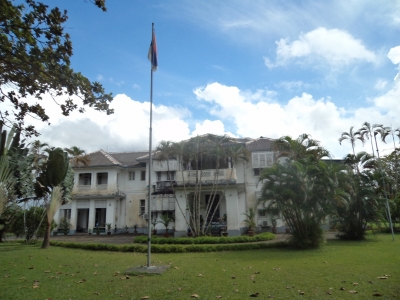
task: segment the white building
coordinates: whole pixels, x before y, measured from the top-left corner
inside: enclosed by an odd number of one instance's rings
[[[194,189],[190,184],[198,171],[188,166],[184,166],[176,160],[170,160],[168,173],[167,161],[159,161],[155,156],[153,163],[151,181],[151,214],[147,211],[149,170],[148,152],[138,152],[110,153],[100,150],[89,155],[90,164],[86,167],[75,167],[73,199],[69,204],[61,206],[54,217],[57,224],[63,216],[71,220],[71,233],[85,232],[98,226],[103,230],[107,223],[111,224],[112,232],[118,232],[125,231],[126,226],[131,233],[136,224],[138,232],[147,233],[147,217],[157,218],[162,214],[168,214],[176,219],[173,224],[175,236],[182,236],[187,234],[187,225],[183,216],[182,212],[187,214],[186,199],[185,195],[192,198]],[[227,229],[230,235],[240,235],[245,229],[243,221],[246,217],[242,214],[247,212],[249,207],[256,207],[262,184],[258,182],[261,169],[272,166],[274,159],[274,153],[272,149],[273,140],[262,137],[258,139],[236,139],[235,142],[243,144],[251,152],[250,162],[240,161],[235,164],[227,163],[218,170],[218,184],[216,197],[221,197],[221,201],[213,218],[227,217]],[[215,169],[203,169],[201,176],[202,185],[201,194],[202,203],[206,203],[210,197],[211,191],[216,186],[211,184],[215,178]],[[271,225],[270,216],[258,205],[257,224],[264,229]],[[162,224],[158,224],[156,229],[163,230]],[[278,219],[278,226],[283,225]]]

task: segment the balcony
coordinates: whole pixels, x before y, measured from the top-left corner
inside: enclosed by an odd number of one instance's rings
[[[162,194],[173,194],[173,186],[176,185],[176,181],[171,181],[167,180],[169,181],[160,181],[156,182],[155,187],[155,191],[151,194],[155,195]]]
[[[153,171],[157,172],[160,171],[177,171],[178,169],[178,162],[175,160],[170,160],[169,163],[169,168],[167,161],[160,161],[154,160],[153,163]]]
[[[179,170],[176,174],[177,185],[179,186],[196,184],[199,181],[201,181],[202,185],[213,185],[217,183],[220,184],[236,184],[236,169],[232,168],[233,169],[223,169],[215,170],[217,169],[199,170],[191,170],[180,172]]]

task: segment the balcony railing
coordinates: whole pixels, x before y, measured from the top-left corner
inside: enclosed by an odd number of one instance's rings
[[[215,170],[217,169],[197,170],[191,170],[180,172],[181,171],[176,172],[176,180],[180,186],[184,182],[189,184],[194,183],[200,181],[203,183],[208,183],[213,184],[217,182],[220,183],[236,183],[236,169],[232,168],[233,169],[223,169]]]
[[[153,195],[168,194],[173,194],[173,186],[177,185],[176,184],[176,181],[171,181],[167,180],[169,181],[159,181],[155,183],[155,188],[153,193],[152,193]]]

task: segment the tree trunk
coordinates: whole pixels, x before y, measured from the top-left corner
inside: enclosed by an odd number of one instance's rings
[[[49,247],[50,247],[50,235],[51,225],[48,221],[47,223],[46,230],[43,241],[41,248],[44,249],[45,249]]]

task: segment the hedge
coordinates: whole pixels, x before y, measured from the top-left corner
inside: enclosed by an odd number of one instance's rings
[[[196,244],[220,244],[243,243],[250,243],[273,240],[277,237],[274,234],[267,232],[252,237],[246,236],[222,237],[215,237],[207,236],[192,238],[187,237],[175,238],[162,238],[156,236],[152,237],[152,244],[169,244],[180,245],[185,244],[183,245]],[[147,236],[139,236],[134,239],[134,243],[138,243],[147,244]]]
[[[250,250],[274,248],[287,248],[288,244],[285,242],[276,242],[274,243],[252,243],[230,244],[220,244],[216,245],[204,244],[194,244],[186,246],[184,245],[152,245],[151,249],[152,253],[178,253],[201,252],[209,252],[232,251]],[[132,252],[147,253],[147,246],[134,244],[130,245],[97,244],[86,244],[67,242],[50,241],[51,246],[56,246],[68,248],[77,248],[86,250],[103,251]]]

